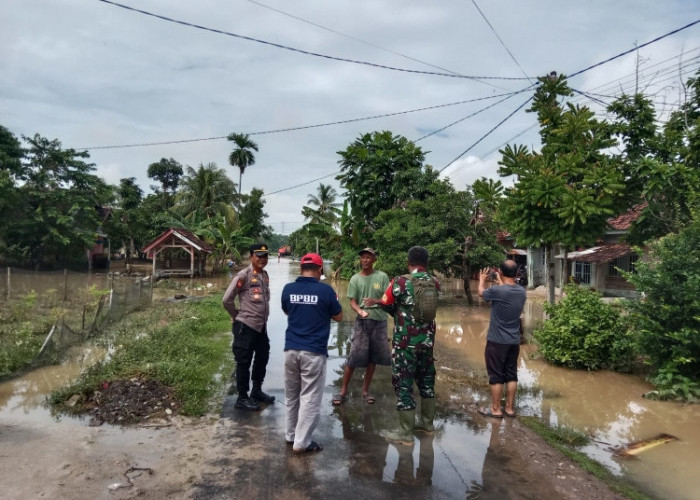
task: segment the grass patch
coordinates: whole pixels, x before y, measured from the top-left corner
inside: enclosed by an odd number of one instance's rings
[[[71,386],[55,392],[50,396],[50,403],[60,411],[80,412],[80,407],[70,410],[64,403],[75,394],[89,395],[100,387],[103,382],[138,377],[152,379],[174,389],[176,397],[181,404],[181,414],[195,416],[203,415],[211,409],[212,400],[222,396],[224,385],[228,379],[219,375],[231,373],[233,361],[230,351],[230,336],[225,334],[230,330],[230,318],[221,305],[221,295],[217,294],[194,302],[159,303],[146,310],[134,313],[114,327],[112,334],[114,352],[109,359],[91,367]]]
[[[540,419],[535,417],[520,417],[521,422],[545,439],[547,443],[565,455],[585,470],[604,482],[615,492],[622,495],[631,500],[654,500],[639,490],[615,476],[603,465],[574,448],[586,444],[590,439],[581,432],[568,428],[552,428]]]
[[[20,298],[3,303],[0,309],[0,378],[5,378],[28,368],[32,365],[46,336],[55,320],[50,314],[46,314],[46,310],[39,311],[37,296],[33,291]]]

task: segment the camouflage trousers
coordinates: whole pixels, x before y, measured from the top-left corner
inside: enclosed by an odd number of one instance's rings
[[[416,402],[413,396],[413,386],[415,382],[421,398],[434,398],[435,374],[433,351],[432,347],[428,348],[401,348],[394,346],[392,354],[392,382],[397,398],[397,410],[410,410],[416,408]]]

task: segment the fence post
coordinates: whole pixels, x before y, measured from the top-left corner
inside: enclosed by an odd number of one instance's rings
[[[112,309],[112,305],[114,289],[114,278],[112,275],[110,278],[110,284],[109,303],[109,313],[111,316]]]
[[[9,265],[7,268],[7,297],[8,301],[10,300],[11,296],[11,269]]]
[[[68,269],[64,268],[64,284],[63,282],[64,288],[64,298],[63,296],[64,303],[67,299],[67,270]]]

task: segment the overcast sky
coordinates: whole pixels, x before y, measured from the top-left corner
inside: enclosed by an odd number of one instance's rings
[[[267,223],[285,235],[302,225],[301,208],[321,182],[339,187],[332,174],[339,172],[338,153],[362,134],[386,129],[416,142],[426,153],[426,161],[461,189],[480,176],[497,178],[498,149],[510,142],[539,146],[535,116],[521,109],[477,144],[480,139],[523,104],[532,92],[504,95],[527,88],[537,77],[552,71],[571,75],[700,19],[700,3],[696,0],[594,0],[577,2],[558,0],[352,0],[260,0],[123,0],[119,3],[180,22],[169,21],[96,0],[0,0],[0,123],[17,136],[38,134],[73,148],[88,148],[99,175],[112,184],[133,176],[145,192],[150,192],[147,166],[166,156],[193,167],[211,162],[227,169],[236,183],[239,173],[227,164],[232,143],[224,138],[231,132],[248,133],[259,146],[255,164],[242,177],[243,192],[257,186],[266,192]],[[602,105],[623,92],[634,93],[635,82],[654,96],[660,110],[670,111],[680,101],[680,72],[684,81],[700,67],[700,23],[632,53],[572,77],[569,85],[595,99],[579,96],[576,100],[604,114]],[[135,147],[97,148],[149,143],[168,143]],[[467,119],[486,106],[492,107]]]

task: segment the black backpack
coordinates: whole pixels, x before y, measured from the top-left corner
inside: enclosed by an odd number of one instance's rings
[[[414,302],[412,314],[416,323],[430,323],[435,320],[437,310],[438,298],[438,291],[435,281],[431,276],[426,279],[420,279],[411,274],[403,276],[412,283],[413,288]]]

